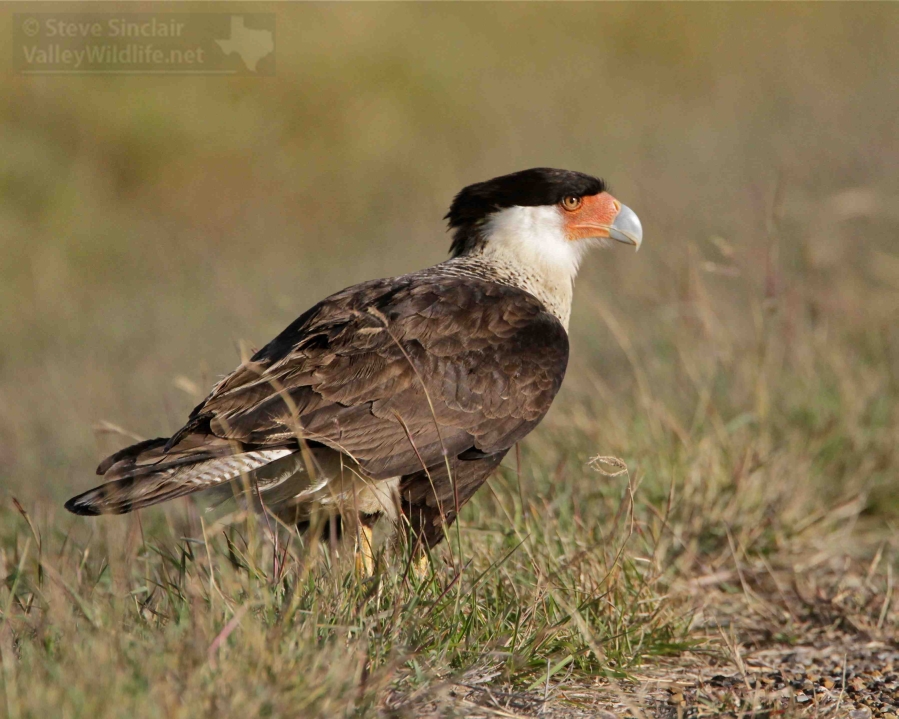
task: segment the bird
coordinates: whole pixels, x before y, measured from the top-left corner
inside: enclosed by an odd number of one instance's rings
[[[636,214],[612,196],[601,179],[581,172],[540,167],[516,172],[466,186],[454,196],[445,219],[452,237],[449,258],[423,270],[351,286],[320,301],[219,382],[193,410],[183,426],[171,436],[140,441],[105,458],[96,470],[105,483],[67,500],[64,508],[78,515],[121,514],[204,490],[240,496],[285,522],[306,531],[330,521],[355,536],[356,569],[369,576],[374,572],[373,527],[380,517],[390,518],[397,538],[405,532],[420,560],[442,541],[461,510],[502,461],[506,454],[542,421],[563,383],[569,356],[568,330],[576,274],[588,248],[622,243],[640,249],[643,228]]]

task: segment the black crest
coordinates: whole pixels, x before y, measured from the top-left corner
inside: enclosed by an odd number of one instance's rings
[[[472,248],[478,242],[478,228],[485,219],[498,210],[515,206],[536,206],[557,204],[566,196],[582,197],[598,194],[606,190],[602,180],[580,172],[548,168],[532,168],[467,186],[456,195],[446,216],[450,229],[455,230],[450,254],[457,256]]]

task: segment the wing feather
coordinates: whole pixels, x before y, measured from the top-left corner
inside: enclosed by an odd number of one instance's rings
[[[567,334],[559,322],[531,294],[487,281],[427,273],[365,283],[336,294],[308,311],[243,365],[221,381],[192,414],[185,431],[173,438],[169,451],[199,435],[214,441],[238,442],[247,447],[281,446],[295,437],[312,440],[349,454],[375,478],[408,474],[474,447],[490,454],[506,449],[525,435],[543,418],[561,384],[568,358]]]

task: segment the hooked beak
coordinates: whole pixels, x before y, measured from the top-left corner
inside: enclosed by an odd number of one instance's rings
[[[614,240],[635,246],[635,250],[639,250],[642,240],[642,226],[638,217],[630,208],[622,204],[620,210],[609,228],[609,237]]]

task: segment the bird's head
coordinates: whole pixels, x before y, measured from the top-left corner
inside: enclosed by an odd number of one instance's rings
[[[602,180],[579,172],[546,168],[532,168],[465,187],[455,197],[446,218],[454,236],[450,254],[457,256],[500,249],[506,252],[518,253],[529,259],[564,266],[573,276],[586,249],[597,244],[602,245],[617,241],[639,248],[642,241],[642,227],[636,214],[608,193]]]

